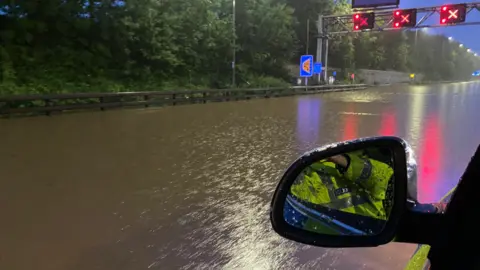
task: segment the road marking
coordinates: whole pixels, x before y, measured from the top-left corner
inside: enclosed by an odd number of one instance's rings
[[[381,115],[379,114],[369,113],[365,113],[349,112],[339,112],[339,114],[348,115],[359,115],[368,116],[372,116]]]

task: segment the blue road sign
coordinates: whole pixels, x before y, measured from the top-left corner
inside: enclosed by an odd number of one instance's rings
[[[336,71],[333,71],[333,76],[336,77],[337,73]]]
[[[302,55],[300,59],[300,77],[311,77],[313,74],[313,55]]]
[[[322,63],[314,63],[313,73],[316,74],[320,74],[322,71]]]

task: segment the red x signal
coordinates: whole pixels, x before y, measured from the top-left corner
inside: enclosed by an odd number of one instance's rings
[[[374,27],[375,17],[375,13],[371,12],[367,13],[363,13],[355,14],[353,17],[353,24],[354,30],[364,30],[371,29]]]
[[[400,10],[394,11],[393,16],[393,24],[394,28],[409,27],[413,27],[416,25],[417,21],[417,10],[415,9],[407,9],[403,10]]]
[[[448,19],[453,19],[451,18],[456,19],[458,18],[458,9],[456,10],[449,10],[449,14]]]
[[[440,23],[443,24],[453,24],[457,23],[464,22],[466,18],[466,4],[456,4],[454,5],[449,5],[443,6],[440,10]]]
[[[368,26],[368,23],[367,18],[362,18],[360,22],[360,26],[365,26],[363,25]]]

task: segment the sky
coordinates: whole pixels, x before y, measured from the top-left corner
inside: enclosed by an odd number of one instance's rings
[[[435,34],[442,34],[453,37],[456,41],[464,44],[465,48],[469,48],[480,54],[480,23],[479,25],[465,26],[454,26],[439,28],[433,28],[426,30],[429,32]],[[400,0],[400,8],[414,8],[438,6],[446,4],[469,3],[475,2],[476,1],[460,0]],[[480,21],[480,11],[474,9],[467,15],[466,22]],[[438,13],[430,17],[426,22],[426,24],[439,24],[439,17]],[[423,16],[418,16],[418,21],[421,17]]]

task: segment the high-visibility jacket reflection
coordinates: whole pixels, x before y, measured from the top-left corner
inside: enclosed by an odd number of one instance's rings
[[[385,163],[369,158],[362,153],[350,153],[314,163],[302,172],[290,189],[293,198],[313,209],[320,205],[323,209],[336,210],[349,214],[355,214],[354,219],[360,221],[362,217],[373,219],[384,223],[388,216],[391,206],[388,202],[386,194],[389,183],[393,175],[393,169]],[[337,234],[338,232],[288,203],[284,211],[286,220],[294,226],[330,234]]]

